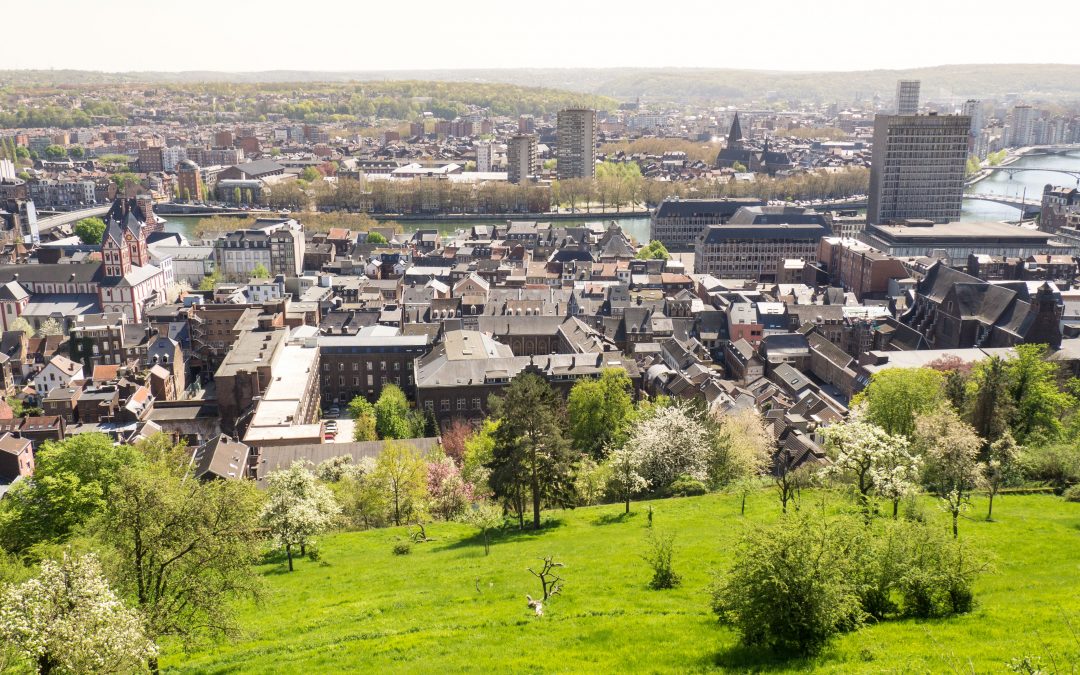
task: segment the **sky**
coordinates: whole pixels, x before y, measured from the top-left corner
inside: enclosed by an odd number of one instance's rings
[[[842,70],[897,69],[959,63],[1080,63],[1080,45],[1074,20],[1059,20],[1075,0],[1017,2],[1013,0],[672,0],[463,0],[400,0],[376,2],[362,0],[3,0],[4,23],[21,29],[4,31],[0,69],[72,69],[114,71],[386,70],[487,68],[674,67],[744,68],[766,70]]]

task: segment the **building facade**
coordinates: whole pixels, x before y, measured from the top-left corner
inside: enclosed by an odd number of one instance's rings
[[[913,115],[917,114],[919,105],[921,81],[917,80],[899,80],[897,83],[895,111],[897,115]]]
[[[508,171],[508,179],[510,183],[519,184],[528,180],[539,173],[538,153],[538,143],[536,135],[520,134],[509,138],[507,149]]]
[[[582,178],[594,178],[595,171],[596,111],[589,109],[566,109],[558,112],[557,121],[557,175],[559,180]]]
[[[927,219],[940,223],[960,220],[971,118],[961,115],[931,115],[881,116],[875,117],[873,151],[868,201],[867,222],[876,224],[912,218]]]

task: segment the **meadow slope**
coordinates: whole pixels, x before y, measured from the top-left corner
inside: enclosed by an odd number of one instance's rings
[[[995,523],[982,521],[986,502],[980,498],[961,525],[961,536],[993,558],[994,571],[977,581],[975,612],[952,619],[889,621],[840,637],[817,658],[788,660],[737,647],[734,633],[717,625],[705,592],[715,570],[726,568],[742,531],[777,519],[780,505],[771,491],[752,496],[745,517],[739,517],[736,497],[717,495],[652,502],[655,529],[676,534],[676,569],[684,579],[680,589],[653,592],[646,587],[651,572],[641,557],[647,531],[647,503],[635,504],[628,518],[619,504],[548,513],[548,526],[539,533],[510,531],[496,538],[487,557],[472,527],[442,522],[427,528],[436,540],[413,546],[411,555],[393,556],[392,545],[405,536],[404,528],[330,534],[320,540],[320,561],[301,560],[292,574],[275,555],[258,568],[268,583],[264,600],[239,607],[244,636],[185,653],[179,644],[165,645],[162,664],[167,672],[215,673],[374,672],[687,672],[728,670],[903,673],[912,672],[1002,672],[1010,658],[1032,655],[1080,660],[1080,506],[1049,495],[1009,496],[995,502]],[[565,590],[548,604],[546,617],[535,619],[526,607],[525,593],[537,594],[539,584],[526,569],[548,554],[565,563]],[[922,511],[945,528],[948,523],[929,497],[921,500]],[[822,492],[804,497],[803,508],[820,508]],[[847,508],[839,501],[828,508]]]

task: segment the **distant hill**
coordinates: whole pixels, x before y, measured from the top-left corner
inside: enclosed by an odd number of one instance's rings
[[[110,73],[68,70],[0,71],[0,85],[45,85],[223,82],[259,83],[278,82],[334,82],[388,80],[414,80],[506,83],[532,87],[539,86],[630,99],[641,96],[660,100],[736,102],[764,99],[768,92],[775,92],[782,101],[790,98],[844,103],[857,97],[892,96],[897,78],[913,78],[923,80],[923,100],[949,101],[975,97],[999,97],[1013,92],[1030,101],[1080,98],[1080,65],[1031,65],[1005,64],[997,65],[946,65],[919,69],[836,72],[812,72],[666,68],[652,69],[633,68],[422,70],[386,71],[299,71],[286,70],[236,73],[205,71]]]

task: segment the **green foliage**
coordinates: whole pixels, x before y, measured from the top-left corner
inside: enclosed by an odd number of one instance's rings
[[[976,157],[972,156],[967,159],[965,170],[965,177],[969,177],[978,173],[981,169],[981,162]]]
[[[996,166],[1000,165],[1003,160],[1007,157],[1007,150],[1001,150],[996,152],[990,153],[987,157],[987,163],[991,166]]]
[[[392,551],[395,556],[407,555],[411,553],[412,547],[410,541],[398,541],[393,545]]]
[[[0,545],[10,551],[21,552],[39,543],[62,541],[74,530],[102,511],[109,502],[122,470],[139,465],[144,461],[142,455],[131,446],[114,445],[110,436],[96,432],[73,435],[60,442],[50,441],[43,443],[35,454],[36,463],[33,479],[16,483],[0,503]]]
[[[1080,485],[1074,485],[1064,491],[1062,495],[1065,501],[1075,503],[1080,503]]]
[[[625,438],[626,430],[634,415],[633,399],[631,394],[632,383],[624,368],[607,368],[602,371],[600,378],[581,380],[574,385],[568,397],[569,434],[575,448],[597,459],[601,459],[610,449],[622,443]]]
[[[733,627],[746,646],[764,646],[776,651],[812,655],[818,653],[833,636],[861,625],[865,617],[857,590],[852,582],[859,570],[852,554],[853,534],[859,526],[848,519],[823,518],[816,514],[785,517],[775,526],[747,531],[736,550],[736,562],[712,589],[712,606],[722,623]]]
[[[464,453],[462,461],[462,474],[464,479],[475,486],[479,491],[484,492],[490,487],[488,481],[490,473],[488,466],[494,459],[494,450],[496,442],[495,435],[499,422],[489,418],[484,421],[481,426],[473,431],[466,439],[464,443]]]
[[[652,240],[638,251],[636,255],[637,259],[650,260],[648,259],[670,260],[670,254],[664,245],[660,240]]]
[[[138,186],[140,183],[139,175],[129,172],[114,173],[110,178],[111,181],[115,183],[121,192],[130,186]]]
[[[1061,442],[1038,446],[1027,446],[1022,457],[1023,472],[1028,480],[1039,481],[1053,487],[1060,493],[1072,485],[1080,484],[1080,446],[1073,442],[1065,443]]]
[[[664,493],[669,496],[677,497],[696,496],[706,494],[708,489],[704,482],[685,474],[681,474],[669,485],[665,488]]]
[[[655,530],[650,529],[647,538],[646,551],[642,556],[652,570],[653,574],[648,585],[650,589],[657,590],[673,589],[680,585],[682,577],[674,571],[673,561],[674,551],[674,535],[668,534],[660,534]]]
[[[205,275],[200,281],[198,288],[201,291],[212,291],[222,280],[222,276],[219,270],[215,269],[211,274]]]
[[[868,386],[853,399],[853,406],[865,405],[867,420],[882,428],[889,434],[913,437],[915,419],[918,414],[939,409],[944,399],[942,388],[944,377],[940,372],[926,368],[891,368],[874,373]]]
[[[261,262],[252,269],[249,276],[253,279],[266,279],[270,278],[270,272]]]
[[[1012,427],[1017,442],[1024,444],[1044,443],[1058,438],[1062,430],[1061,416],[1067,411],[1076,407],[1076,401],[1067,393],[1060,390],[1057,383],[1059,367],[1056,363],[1047,360],[1048,349],[1045,345],[1023,344],[1015,347],[1016,356],[1004,362],[1008,388],[1015,412]]]
[[[356,397],[349,403],[347,408],[349,416],[355,420],[353,441],[361,442],[377,440],[375,407],[361,395]]]
[[[426,424],[423,414],[419,411],[412,410],[406,397],[400,388],[392,384],[387,384],[383,388],[379,397],[374,406],[376,429],[379,438],[386,439],[401,439],[418,438],[424,435]]]
[[[60,335],[64,335],[64,327],[57,319],[50,318],[42,322],[35,334],[39,337],[43,337],[47,336]]]
[[[366,243],[373,245],[385,245],[389,243],[385,236],[378,232],[368,232],[366,239]]]
[[[76,160],[82,160],[85,156],[85,150],[80,146],[75,145],[68,149],[67,153],[70,158]]]
[[[748,171],[746,166],[740,162],[737,161],[733,163],[732,168],[735,172],[743,173]]]
[[[322,179],[322,174],[314,167],[309,166],[304,168],[299,177],[303,181],[311,182]]]
[[[93,245],[101,244],[106,228],[104,221],[96,217],[89,217],[81,220],[77,222],[74,228],[74,232],[80,239],[83,243]]]
[[[67,157],[67,152],[64,146],[53,144],[46,146],[44,153],[46,160],[56,161],[61,160]]]
[[[420,519],[425,509],[427,468],[423,458],[409,445],[391,442],[386,445],[377,460],[371,475],[371,484],[382,493],[383,502],[389,506],[389,517],[395,525],[408,524],[413,518]]]
[[[251,571],[262,544],[257,533],[262,495],[252,482],[228,480],[198,481],[188,472],[189,456],[183,447],[173,447],[164,433],[139,445],[139,451],[151,461],[123,467],[94,529],[100,540],[109,546],[119,588],[139,609],[150,637],[181,636],[188,640],[235,633],[233,600],[256,592],[261,584]]]
[[[490,484],[495,494],[518,519],[523,528],[526,502],[531,499],[533,515],[532,522],[534,530],[541,527],[541,509],[545,504],[560,505],[570,502],[573,497],[572,472],[574,457],[564,436],[565,418],[561,399],[546,380],[534,373],[524,371],[512,380],[504,398],[495,402],[499,424],[494,433],[495,443],[492,460],[487,466],[491,469]]]

